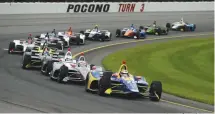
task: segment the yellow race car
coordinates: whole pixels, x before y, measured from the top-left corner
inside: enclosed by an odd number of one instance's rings
[[[44,44],[45,45],[41,46],[27,47],[27,48],[23,55],[22,62],[22,67],[23,69],[27,69],[33,67],[40,68],[42,64],[42,60],[48,58],[52,58],[52,56],[55,52],[56,53],[57,50],[52,48],[48,47],[48,45]]]
[[[125,62],[123,62],[118,71],[118,72],[115,73],[108,71],[103,72],[103,74],[97,71],[95,66],[92,67],[92,71],[87,75],[85,89],[88,92],[96,92],[100,95],[102,96],[105,95],[117,94],[121,94],[132,97],[149,97],[151,101],[152,100],[155,101],[159,101],[161,97],[162,91],[162,83],[159,81],[153,81],[149,88],[149,85],[145,78],[142,76],[137,76],[133,75],[128,72],[128,68]]]

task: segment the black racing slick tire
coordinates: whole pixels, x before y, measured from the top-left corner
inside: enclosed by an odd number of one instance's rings
[[[22,63],[22,67],[23,69],[27,69],[27,67],[26,66],[31,63],[31,55],[25,55],[23,60]]]
[[[153,81],[150,86],[149,93],[149,97],[151,101],[160,101],[162,93],[162,83],[159,81]]]
[[[79,35],[76,39],[76,44],[79,45],[80,45],[81,39],[80,41],[80,37]]]
[[[121,31],[122,30],[118,29],[116,31],[116,37],[120,37],[121,35]]]
[[[168,30],[171,29],[171,24],[170,23],[166,23],[166,27]]]
[[[63,50],[62,45],[61,43],[57,43],[56,46],[57,49],[59,50]]]
[[[14,50],[15,48],[15,43],[13,42],[11,42],[9,43],[8,54],[11,54],[11,50]]]
[[[80,31],[80,33],[84,35],[84,31]]]
[[[51,71],[52,71],[53,67],[52,64],[53,66],[53,61],[48,61],[45,69],[45,75],[48,76],[49,76]]]
[[[60,69],[60,70],[57,80],[58,83],[62,83],[64,78],[67,76],[68,72],[68,67],[67,67],[63,65]]]
[[[114,72],[111,72],[107,71],[109,72],[104,72],[102,77],[101,78],[98,83],[98,94],[101,96],[105,96],[106,95],[105,92],[107,89],[111,87],[111,77],[113,73]]]

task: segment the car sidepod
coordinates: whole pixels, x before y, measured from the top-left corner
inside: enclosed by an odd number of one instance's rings
[[[85,81],[85,91],[87,92],[91,92],[89,91],[93,92],[98,91],[98,82],[100,78],[101,75],[100,72],[96,71],[92,71],[88,73]]]

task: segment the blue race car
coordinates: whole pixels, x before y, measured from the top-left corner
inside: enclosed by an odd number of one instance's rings
[[[85,90],[88,92],[98,92],[98,94],[102,96],[107,95],[118,94],[122,94],[131,97],[148,97],[153,101],[159,101],[161,97],[162,91],[162,85],[160,81],[153,81],[149,88],[149,84],[145,81],[147,80],[142,76],[136,76],[129,73],[128,70],[127,66],[124,61],[123,63],[120,67],[119,71],[115,73],[108,71],[102,72],[96,71],[96,70],[95,66],[92,71],[88,73],[86,80]]]
[[[146,34],[145,30],[141,25],[139,29],[137,29],[133,26],[132,26],[129,28],[117,29],[116,32],[116,37],[127,37],[137,39],[146,38]]]

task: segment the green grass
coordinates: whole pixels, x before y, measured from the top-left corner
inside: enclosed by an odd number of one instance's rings
[[[149,83],[153,80],[158,80],[162,81],[163,87],[163,91],[177,96],[198,101],[210,104],[214,104],[214,72],[213,74],[214,66],[214,41],[212,36],[207,38],[195,38],[182,40],[168,41],[170,42],[148,44],[140,46],[133,48],[122,50],[115,53],[111,54],[104,58],[102,62],[105,68],[106,69],[114,71],[117,71],[122,61],[122,60],[126,60],[128,67],[129,72],[136,75],[144,75]]]

